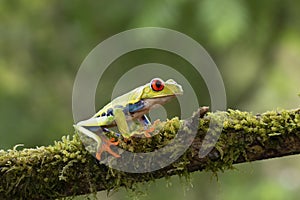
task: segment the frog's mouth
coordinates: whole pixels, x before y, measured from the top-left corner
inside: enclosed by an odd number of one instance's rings
[[[164,104],[177,96],[177,95],[173,94],[175,95],[171,95],[165,96],[152,98],[142,99],[143,108],[138,111],[131,113],[131,117],[134,118],[132,119],[139,118],[150,111],[150,110],[155,108],[159,106]]]
[[[162,105],[169,101],[177,96],[176,94],[172,95],[171,95],[159,97],[153,98],[143,99],[144,105],[144,109],[150,110],[150,109],[154,108],[159,105]]]

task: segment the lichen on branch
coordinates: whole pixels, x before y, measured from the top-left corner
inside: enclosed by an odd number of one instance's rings
[[[132,138],[132,142],[120,143],[121,147],[130,151],[152,151],[169,143],[175,136],[178,129],[189,132],[189,125],[196,122],[198,127],[197,134],[188,150],[175,162],[168,166],[159,170],[147,173],[138,174],[119,171],[98,163],[96,159],[85,149],[81,141],[77,135],[65,136],[59,141],[49,146],[18,150],[14,148],[10,150],[0,150],[0,199],[47,199],[86,194],[104,190],[110,191],[120,187],[133,188],[135,184],[173,175],[187,175],[192,172],[204,170],[216,173],[233,167],[233,164],[289,155],[300,153],[300,109],[294,110],[271,111],[261,114],[253,115],[252,113],[235,110],[230,110],[223,112],[207,113],[207,107],[202,107],[189,119],[182,121],[176,118],[156,124],[162,129],[154,137],[136,140]],[[214,148],[203,158],[199,157],[199,150],[209,128],[213,132],[216,127],[209,127],[210,121],[224,119],[222,132]]]

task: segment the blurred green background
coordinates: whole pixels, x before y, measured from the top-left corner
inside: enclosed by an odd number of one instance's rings
[[[65,134],[73,134],[73,125],[71,100],[73,83],[80,64],[89,52],[100,42],[113,35],[131,28],[150,26],[164,27],[179,31],[191,37],[203,45],[217,64],[224,80],[229,108],[251,111],[254,113],[281,108],[289,109],[299,107],[300,98],[296,95],[300,92],[300,1],[289,0],[285,1],[268,0],[262,1],[213,0],[185,1],[181,0],[123,1],[74,1],[2,0],[0,6],[0,149],[7,149],[19,143],[25,144],[25,148],[51,144]],[[141,185],[140,191],[146,191],[147,195],[140,199],[217,199],[297,199],[300,194],[300,156],[293,156],[235,166],[237,170],[220,173],[218,182],[210,173],[195,173],[191,175],[193,187],[187,186],[185,181],[174,177],[169,180],[159,180],[151,184]],[[121,74],[133,66],[154,61],[176,67],[181,62],[165,52],[146,50],[120,58],[114,64],[114,70]],[[108,69],[107,75],[98,93],[105,94],[110,92],[117,78]],[[108,198],[102,191],[97,195],[104,199],[131,199],[126,191],[121,190]],[[199,81],[199,77],[192,75],[185,76],[194,86]],[[103,97],[97,100],[98,109],[110,100]],[[209,95],[205,93],[201,97],[201,103],[209,105]],[[206,91],[205,85],[199,83],[195,89]]]

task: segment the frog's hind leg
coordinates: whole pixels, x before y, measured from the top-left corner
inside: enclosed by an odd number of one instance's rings
[[[114,146],[118,145],[118,142],[116,142],[112,141],[105,136],[103,132],[100,131],[103,129],[99,128],[97,129],[96,133],[91,131],[96,129],[92,129],[97,127],[93,127],[90,131],[88,128],[82,126],[74,125],[74,128],[83,134],[95,140],[97,143],[96,157],[100,162],[102,153],[106,151],[107,152],[113,156],[119,159],[120,155],[112,151],[111,147],[109,146]]]
[[[101,145],[97,147],[98,151],[97,149],[96,156],[97,160],[101,160],[101,156],[104,151],[105,153],[105,151],[109,153],[113,156],[119,158],[120,156],[120,155],[112,151],[113,150],[109,147],[112,146],[116,146],[120,143],[117,141],[116,142],[115,134],[118,138],[119,136],[119,134],[117,133],[115,133],[107,128],[103,127],[99,127],[99,128],[96,132],[99,137],[100,137],[102,141]],[[108,137],[103,133],[110,134],[111,138],[109,140]]]

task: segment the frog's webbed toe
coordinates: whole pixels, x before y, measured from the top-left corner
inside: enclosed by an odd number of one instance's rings
[[[151,136],[150,132],[151,133],[154,132],[158,123],[161,121],[159,120],[154,121],[154,122],[152,125],[151,123],[147,117],[145,116],[147,115],[143,115],[139,120],[139,122],[143,125],[144,129],[143,131],[145,136],[145,137],[150,138]]]
[[[121,156],[113,151],[111,148],[112,144],[113,146],[117,146],[119,143],[120,142],[115,142],[115,138],[109,139],[105,136],[100,136],[102,141],[97,150],[96,155],[96,159],[100,161],[101,160],[101,156],[103,152],[107,152],[113,156],[117,158],[120,158]]]

